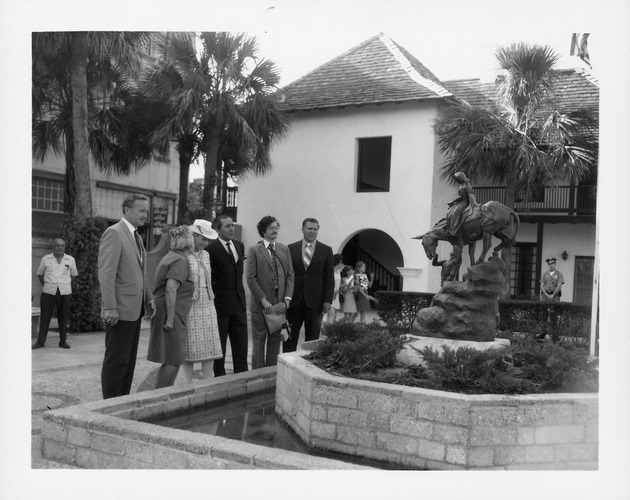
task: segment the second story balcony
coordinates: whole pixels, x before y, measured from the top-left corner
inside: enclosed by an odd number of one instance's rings
[[[528,194],[522,190],[516,193],[515,211],[520,214],[538,214],[580,216],[592,216],[596,214],[597,194],[597,185],[560,185],[558,186],[547,186],[534,189]],[[492,200],[505,203],[506,188],[498,186],[491,187],[483,186],[474,188],[474,195],[479,203],[485,203]]]

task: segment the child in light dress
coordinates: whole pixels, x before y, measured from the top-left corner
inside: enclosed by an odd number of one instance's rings
[[[341,273],[341,277],[340,292],[344,298],[342,309],[345,321],[354,322],[357,316],[357,311],[354,294],[357,289],[354,282],[354,276],[355,272],[352,266],[349,265],[344,267]]]
[[[361,323],[365,323],[365,311],[370,311],[372,308],[370,301],[379,302],[374,297],[368,294],[368,290],[373,285],[374,273],[368,278],[366,271],[366,265],[363,261],[356,262],[356,271],[354,279],[357,291],[356,304],[356,309],[359,315],[359,319]]]
[[[337,311],[342,311],[340,296],[341,276],[341,272],[344,267],[342,254],[333,254],[334,272],[334,290],[333,301],[327,315],[326,320],[329,324],[335,321]]]

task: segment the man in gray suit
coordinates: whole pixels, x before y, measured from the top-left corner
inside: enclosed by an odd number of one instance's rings
[[[250,306],[252,330],[252,369],[276,365],[280,347],[281,337],[280,331],[270,334],[264,318],[263,311],[271,312],[272,306],[279,304],[277,312],[287,311],[293,292],[294,276],[290,253],[288,247],[276,241],[280,226],[274,216],[264,216],[257,225],[257,229],[263,240],[248,249],[246,264],[246,280],[251,293]]]
[[[146,310],[146,318],[151,318],[156,314],[151,290],[147,287],[146,272],[146,251],[137,230],[148,219],[149,205],[147,197],[139,194],[132,194],[123,201],[123,218],[105,231],[101,238],[98,259],[98,273],[102,302],[102,316],[106,323],[105,352],[101,376],[102,390],[104,399],[125,395],[129,394],[134,374],[142,317]]]

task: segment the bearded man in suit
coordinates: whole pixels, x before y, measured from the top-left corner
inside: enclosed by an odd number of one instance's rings
[[[290,303],[294,284],[294,274],[288,247],[276,241],[280,227],[275,217],[265,215],[257,225],[258,234],[264,239],[248,249],[247,255],[246,278],[251,294],[250,304],[253,348],[252,357],[252,369],[276,365],[281,341],[281,332],[270,333],[265,320],[263,312],[270,313],[274,312],[279,313],[285,312]]]
[[[218,319],[218,325],[223,358],[215,360],[213,369],[215,377],[225,375],[225,360],[227,341],[229,336],[233,362],[234,373],[244,372],[248,370],[248,335],[245,293],[243,283],[245,253],[243,243],[233,239],[235,228],[233,220],[225,214],[220,214],[214,219],[213,226],[219,237],[211,242],[206,249],[210,255],[212,283],[212,287],[215,297],[214,301]]]
[[[149,202],[146,196],[139,194],[132,194],[123,201],[123,218],[104,232],[100,241],[98,260],[98,273],[102,302],[101,315],[106,323],[105,352],[101,376],[102,392],[105,399],[129,394],[134,374],[142,318],[146,310],[146,318],[150,319],[156,314],[152,293],[147,285],[146,272],[146,251],[136,228],[142,226],[149,218]]]
[[[319,222],[313,218],[306,218],[302,224],[303,239],[288,246],[290,251],[295,278],[293,294],[287,316],[292,332],[291,337],[283,343],[283,352],[292,352],[296,350],[301,328],[304,323],[306,341],[318,339],[323,316],[330,308],[333,300],[334,286],[334,266],[332,248],[318,241]]]

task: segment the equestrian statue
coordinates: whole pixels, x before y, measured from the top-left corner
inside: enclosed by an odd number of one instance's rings
[[[493,256],[497,256],[501,249],[513,246],[520,222],[518,215],[510,208],[496,201],[490,201],[482,205],[477,203],[469,180],[464,173],[459,172],[453,175],[460,185],[458,189],[458,197],[449,204],[446,218],[442,219],[430,230],[424,234],[413,239],[421,239],[426,254],[429,259],[435,259],[438,241],[442,240],[451,243],[453,247],[453,253],[450,260],[452,264],[450,274],[445,281],[453,281],[457,277],[462,260],[462,251],[464,246],[468,245],[471,265],[483,262],[491,246],[492,236],[499,238],[502,242],[493,249]],[[483,249],[479,259],[475,261],[475,245],[477,240],[483,240]]]

